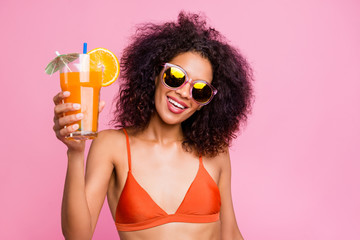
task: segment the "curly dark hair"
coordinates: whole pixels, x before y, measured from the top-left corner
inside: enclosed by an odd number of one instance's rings
[[[211,62],[213,73],[212,85],[219,91],[209,104],[203,107],[182,123],[182,128],[184,136],[183,145],[184,149],[188,151],[196,150],[200,154],[208,156],[215,156],[225,150],[236,136],[235,134],[239,129],[240,125],[245,124],[253,102],[252,71],[246,60],[237,49],[229,45],[221,34],[213,28],[208,27],[204,18],[197,14],[180,12],[177,22],[167,22],[163,24],[157,24],[149,23],[138,26],[138,29],[132,39],[132,43],[124,50],[121,60],[121,71],[119,93],[115,100],[116,104],[115,116],[113,122],[116,128],[132,127],[139,131],[146,128],[155,110],[154,96],[155,92],[155,77],[160,74],[164,63],[168,62],[180,53],[192,51],[200,54]]]

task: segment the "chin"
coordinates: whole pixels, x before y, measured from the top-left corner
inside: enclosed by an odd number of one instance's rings
[[[176,116],[171,116],[171,114],[161,114],[161,115],[159,114],[160,119],[166,124],[169,125],[176,125],[180,124],[188,118],[180,118]]]
[[[180,113],[182,114],[175,114],[170,111],[167,109],[163,109],[159,111],[157,111],[157,114],[160,120],[164,123],[168,125],[178,125],[180,124],[189,118],[193,113],[185,112]]]

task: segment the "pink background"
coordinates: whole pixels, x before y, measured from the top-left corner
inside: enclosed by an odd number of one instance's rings
[[[256,79],[255,85],[256,101],[248,124],[231,148],[233,179],[233,199],[239,228],[246,239],[294,240],[307,239],[359,239],[360,231],[359,154],[360,125],[360,2],[355,0],[252,1],[233,0],[211,1],[205,0],[159,1],[108,1],[49,1],[24,1],[2,0],[0,4],[1,49],[0,62],[1,100],[2,112],[0,122],[2,127],[0,173],[0,239],[63,239],[60,226],[60,207],[66,167],[66,149],[54,136],[52,129],[53,107],[52,98],[59,90],[58,74],[50,77],[44,73],[45,66],[55,55],[56,50],[62,53],[81,52],[82,42],[87,41],[89,48],[102,47],[108,48],[119,56],[138,23],[149,21],[161,22],[167,20],[174,20],[181,9],[205,12],[209,19],[209,23],[223,33],[233,45],[238,46],[253,66]],[[119,239],[108,207],[105,203],[93,239]],[[100,119],[101,129],[108,128],[107,123],[111,116],[111,104],[117,85],[102,89],[102,98],[108,103]]]

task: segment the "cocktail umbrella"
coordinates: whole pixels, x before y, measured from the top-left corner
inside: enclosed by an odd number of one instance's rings
[[[66,65],[69,63],[76,60],[79,56],[79,54],[77,53],[64,54],[60,55],[57,51],[56,53],[58,56],[53,59],[47,66],[45,69],[45,72],[50,75],[51,75],[57,71],[65,66],[70,70],[68,66]]]

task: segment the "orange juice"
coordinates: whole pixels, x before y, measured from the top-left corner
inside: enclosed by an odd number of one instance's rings
[[[72,111],[64,114],[67,115],[76,114],[81,112],[85,115],[80,121],[76,122],[79,126],[78,130],[69,135],[68,139],[94,139],[97,135],[98,112],[99,104],[99,100],[100,90],[102,83],[102,72],[98,71],[92,71],[88,72],[64,72],[60,73],[60,83],[62,91],[70,91],[70,97],[65,98],[64,103],[77,103],[81,105],[81,109],[77,111]]]

